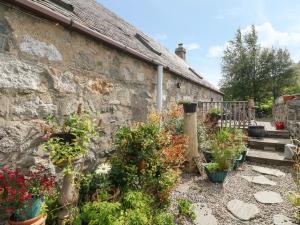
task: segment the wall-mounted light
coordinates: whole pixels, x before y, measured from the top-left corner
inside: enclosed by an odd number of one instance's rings
[[[177,88],[181,88],[181,83],[177,82],[179,83],[176,84]]]

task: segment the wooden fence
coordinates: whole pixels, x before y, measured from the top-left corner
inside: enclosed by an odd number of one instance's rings
[[[221,113],[221,117],[218,123],[218,125],[222,127],[239,128],[247,128],[254,120],[255,122],[255,117],[254,104],[253,107],[249,106],[249,102],[247,101],[221,101],[219,102],[198,102],[198,115],[200,119],[205,120],[207,116],[207,113],[211,112],[212,109],[219,109],[220,113]]]

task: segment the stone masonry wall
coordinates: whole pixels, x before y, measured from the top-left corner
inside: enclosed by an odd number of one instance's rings
[[[47,163],[47,155],[38,148],[40,141],[40,136],[38,124],[44,117],[51,113],[58,115],[64,115],[77,110],[78,105],[82,102],[84,109],[93,113],[96,119],[102,119],[102,132],[93,142],[89,158],[94,163],[103,158],[113,150],[113,134],[120,125],[134,121],[142,121],[146,119],[148,113],[155,109],[156,91],[156,67],[136,59],[123,52],[111,48],[103,44],[78,33],[69,31],[61,26],[46,20],[29,15],[19,10],[0,5],[0,162],[15,164],[24,167],[28,167],[38,162]],[[167,72],[164,72],[164,107],[183,98],[188,98],[196,100],[221,100],[222,96],[205,88],[194,84]],[[181,88],[177,88],[177,83],[181,83]]]

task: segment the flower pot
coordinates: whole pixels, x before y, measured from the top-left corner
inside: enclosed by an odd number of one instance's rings
[[[275,121],[275,126],[277,130],[283,130],[284,128],[284,122],[282,121],[277,121],[276,123]]]
[[[60,141],[64,143],[68,143],[72,144],[75,141],[76,137],[74,134],[70,133],[66,132],[68,133],[63,133],[64,132],[60,133],[55,133],[51,134],[50,138],[59,138]]]
[[[43,214],[45,215],[40,215],[36,217],[29,220],[16,222],[17,221],[9,220],[8,223],[10,225],[45,225],[46,220],[47,216],[47,215]]]
[[[25,204],[23,208],[16,210],[13,215],[13,220],[16,221],[24,221],[29,220],[33,218],[36,218],[41,212],[41,208],[44,201],[44,199],[40,197],[34,196],[32,198],[27,200],[24,204]]]
[[[183,103],[184,112],[187,113],[192,113],[196,112],[197,107],[197,103]]]
[[[221,171],[211,172],[208,170],[206,165],[204,165],[204,168],[209,180],[214,183],[223,183],[228,173],[228,171]]]
[[[265,135],[265,128],[264,126],[260,126],[252,125],[248,127],[248,136],[251,137],[263,138]]]

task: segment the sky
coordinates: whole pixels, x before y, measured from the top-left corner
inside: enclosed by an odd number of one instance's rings
[[[296,62],[300,62],[300,0],[96,0],[100,3],[136,27],[143,32],[155,39],[173,52],[178,44],[182,42],[187,49],[187,62],[200,73],[210,82],[218,87],[221,76],[221,57],[227,42],[233,39],[238,28],[245,32],[254,24],[257,28],[260,44],[265,47],[278,47],[287,48],[291,54],[292,59]]]

